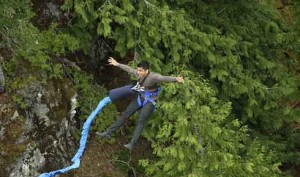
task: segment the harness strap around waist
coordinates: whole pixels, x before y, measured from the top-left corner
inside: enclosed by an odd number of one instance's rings
[[[161,87],[158,87],[157,91],[153,92],[149,92],[145,91],[139,93],[138,96],[137,100],[140,107],[143,107],[148,101],[152,103],[155,107],[156,103],[151,97],[154,96],[158,96],[160,91],[161,91]],[[143,101],[141,99],[141,95],[142,93],[145,97]]]

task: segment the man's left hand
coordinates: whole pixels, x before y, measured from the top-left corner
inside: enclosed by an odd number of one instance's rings
[[[184,78],[182,77],[176,77],[176,81],[182,83],[184,83]]]

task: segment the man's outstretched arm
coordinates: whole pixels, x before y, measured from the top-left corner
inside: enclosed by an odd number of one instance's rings
[[[114,58],[110,57],[109,57],[108,61],[109,65],[117,66],[118,67],[123,70],[135,76],[136,77],[138,77],[136,70],[127,65],[118,63]]]
[[[155,74],[155,78],[159,81],[157,82],[177,82],[184,83],[184,79],[183,77],[179,77],[165,76],[159,74]]]

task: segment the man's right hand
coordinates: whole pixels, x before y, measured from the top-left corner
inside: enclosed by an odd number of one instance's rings
[[[114,58],[110,57],[109,57],[108,61],[109,65],[117,66],[119,64]]]

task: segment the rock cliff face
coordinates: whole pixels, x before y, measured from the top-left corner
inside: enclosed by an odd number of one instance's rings
[[[30,177],[37,176],[41,173],[59,169],[69,165],[72,157],[77,147],[71,135],[75,128],[76,122],[75,118],[76,98],[76,92],[69,86],[68,81],[52,81],[46,84],[40,82],[36,81],[29,81],[24,88],[18,90],[16,94],[24,106],[20,107],[16,107],[17,104],[13,101],[19,99],[13,99],[5,94],[0,95],[0,137],[1,141],[0,146],[1,157],[0,164],[0,176],[4,177],[8,176],[13,177]]]
[[[78,147],[78,140],[74,140],[73,132],[81,128],[77,125],[81,123],[76,119],[76,111],[77,93],[71,86],[68,80],[60,80],[46,81],[30,80],[22,86],[14,91],[7,91],[0,95],[0,177],[35,177],[42,173],[60,169],[71,164],[71,159],[75,153]],[[94,74],[98,76],[100,71],[110,77],[96,77],[96,82],[103,84],[106,83],[107,87],[111,88],[126,84],[128,80],[127,74],[122,77],[116,77],[123,71],[115,69],[111,71],[111,67],[104,67],[107,59],[107,54],[112,50],[100,41],[103,41],[95,35],[93,42],[90,56],[91,60],[87,60],[79,63],[84,63],[83,68],[90,74]],[[73,18],[72,14],[61,12],[60,7],[64,1],[58,0],[52,0],[44,1],[32,0],[33,6],[33,10],[37,15],[32,19],[32,23],[41,30],[47,29],[52,22],[57,22],[61,27],[71,22]],[[31,73],[26,71],[26,65],[25,69],[20,66],[16,72],[19,78],[26,74],[26,80],[30,78]],[[4,75],[0,67],[0,88],[5,85]],[[75,176],[71,172],[63,176]],[[4,60],[9,60],[8,55]],[[10,93],[15,92],[13,97]],[[119,105],[126,106],[127,103]],[[23,73],[18,70],[25,70]]]
[[[3,71],[1,65],[0,66],[0,94],[4,89],[5,83],[5,79]]]

